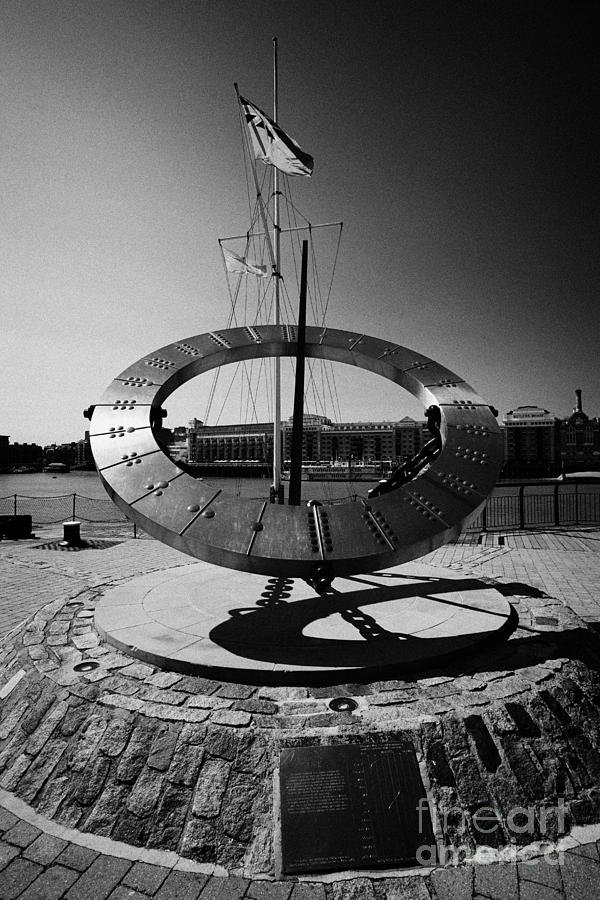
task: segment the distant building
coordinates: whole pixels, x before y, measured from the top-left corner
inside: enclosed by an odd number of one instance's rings
[[[69,468],[73,467],[77,465],[78,451],[78,447],[77,442],[71,442],[62,444],[53,444],[45,446],[43,451],[44,455],[44,464],[47,468],[50,464],[60,463]]]
[[[407,416],[395,424],[396,432],[396,457],[398,461],[405,461],[415,456],[432,437],[425,421],[418,422]]]
[[[503,420],[504,436],[504,461],[503,478],[547,477],[557,475],[560,468],[557,455],[559,420],[546,409],[530,405],[519,407],[508,412]]]
[[[9,466],[9,436],[5,435],[0,435],[0,472],[8,470]]]
[[[591,471],[600,469],[600,420],[596,418],[592,419],[582,410],[582,391],[578,388],[575,392],[576,402],[572,415],[562,420],[560,431],[560,457],[561,469],[565,472]]]
[[[193,464],[239,461],[268,462],[272,459],[273,447],[273,423],[242,424],[207,426],[198,420],[191,420],[200,424],[188,428],[188,463]]]
[[[357,461],[371,462],[388,461],[393,463],[414,456],[430,437],[426,424],[407,417],[400,421],[333,423],[328,417],[306,413],[303,418],[302,457],[304,462]],[[205,426],[200,420],[191,420],[188,429],[188,461],[193,464],[244,461],[271,463],[273,449],[273,426],[271,422],[246,425]],[[293,416],[282,423],[282,454],[284,461],[291,458]]]
[[[8,436],[0,435],[0,471],[8,472],[17,468],[41,468],[43,460],[43,451],[41,446],[33,443],[17,443],[11,444]]]
[[[333,427],[330,418],[313,414],[304,414],[303,419],[302,452],[302,459],[306,462],[317,462],[324,458],[324,445],[327,441],[328,430]],[[282,423],[282,450],[284,460],[290,460],[292,448],[292,437],[293,415],[288,420]],[[333,459],[337,457],[326,457]]]

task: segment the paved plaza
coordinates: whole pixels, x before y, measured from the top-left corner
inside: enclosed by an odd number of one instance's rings
[[[514,630],[505,638],[429,668],[338,684],[276,686],[167,671],[102,642],[94,626],[94,610],[104,597],[143,576],[166,577],[192,570],[196,561],[145,537],[134,541],[125,530],[87,532],[92,547],[73,551],[58,550],[61,529],[43,528],[35,540],[0,542],[0,633],[3,638],[0,677],[0,899],[159,898],[278,900],[404,900],[589,898],[600,891],[600,530],[589,529],[469,534],[417,561],[445,583],[451,578],[505,598],[514,610]],[[387,734],[414,747],[433,816],[435,839],[414,868],[347,871],[284,877],[281,872],[277,762],[281,749],[380,738]],[[336,697],[353,699],[356,709],[336,711],[329,706]],[[496,820],[488,830],[477,828],[484,813]]]

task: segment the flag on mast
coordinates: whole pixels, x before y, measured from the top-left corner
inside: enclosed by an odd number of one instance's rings
[[[225,260],[225,264],[228,271],[239,274],[252,274],[261,277],[267,277],[267,267],[259,264],[250,259],[238,255],[222,247],[223,256]]]
[[[249,129],[256,158],[261,160],[268,165],[272,165],[285,174],[290,175],[311,176],[314,164],[313,157],[301,149],[298,144],[261,110],[252,103],[240,96],[240,100]]]

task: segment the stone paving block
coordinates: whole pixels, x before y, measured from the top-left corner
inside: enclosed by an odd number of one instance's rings
[[[133,727],[131,722],[124,718],[116,718],[111,720],[98,746],[98,751],[110,757],[116,757],[123,751],[129,739]]]
[[[281,882],[255,881],[250,883],[246,896],[247,900],[288,900],[293,886],[290,882]]]
[[[147,895],[139,892],[132,888],[126,887],[123,885],[118,885],[110,895],[109,900],[147,900]]]
[[[192,676],[184,676],[178,684],[178,689],[191,694],[204,694],[209,695],[215,693],[221,685],[220,682],[200,677]]]
[[[326,900],[325,885],[318,883],[298,883],[293,886],[292,892],[290,896],[290,900]]]
[[[332,900],[375,900],[374,886],[368,878],[358,878],[337,882],[331,885],[331,894]]]
[[[233,760],[238,754],[238,733],[231,729],[210,726],[207,731],[203,744],[204,750],[209,754],[213,756],[229,760]]]
[[[204,753],[203,748],[196,745],[188,745],[180,742],[174,754],[169,768],[166,774],[166,779],[174,784],[184,785],[190,787],[195,784],[199,771],[203,761]]]
[[[247,879],[236,876],[224,877],[211,877],[201,894],[202,900],[242,900],[250,883]]]
[[[4,900],[15,900],[43,871],[43,867],[31,861],[20,858],[16,858],[9,863],[0,873],[0,897]]]
[[[128,810],[138,816],[143,817],[148,815],[156,805],[164,777],[162,773],[146,768],[141,772],[127,801],[126,805]]]
[[[114,889],[120,882],[132,865],[131,861],[103,855],[98,857],[82,875],[72,888],[64,896],[70,900],[106,900]]]
[[[32,760],[27,754],[21,753],[13,762],[9,769],[7,769],[0,781],[0,786],[11,792],[16,786],[21,778],[27,770]]]
[[[540,883],[527,881],[520,883],[519,900],[564,900],[565,896],[562,889],[556,890]]]
[[[250,724],[252,717],[250,713],[224,709],[212,711],[210,717],[211,723],[225,726],[238,727],[245,727]]]
[[[474,743],[480,759],[488,772],[493,773],[497,770],[501,762],[500,756],[496,746],[481,716],[477,715],[470,715],[465,718],[465,725]]]
[[[101,791],[110,768],[110,760],[105,757],[99,756],[95,756],[86,767],[81,775],[77,780],[72,795],[77,802],[85,806],[89,806],[97,798]]]
[[[149,864],[141,862],[136,862],[123,878],[122,885],[129,887],[146,894],[153,895],[160,887],[168,875],[170,870],[164,867]]]
[[[24,848],[28,847],[32,842],[42,834],[41,830],[30,824],[21,820],[4,834],[4,840],[19,847]]]
[[[182,679],[181,675],[175,673],[165,672],[158,672],[145,679],[144,683],[159,688],[169,688],[171,687]]]
[[[155,673],[154,667],[141,663],[131,663],[121,670],[121,674],[141,680],[144,680]]]
[[[71,869],[60,866],[52,866],[40,874],[38,878],[20,895],[19,900],[60,900],[64,894],[74,883],[80,877],[79,873]]]
[[[154,900],[193,900],[197,900],[198,896],[208,880],[207,876],[195,873],[183,872],[171,872],[158,891],[154,896]]]
[[[229,776],[230,766],[227,761],[216,758],[206,760],[200,772],[196,787],[193,804],[193,814],[209,818],[217,816],[219,812]]]
[[[385,897],[385,900],[430,900],[431,895],[426,885],[425,878],[417,876],[413,877],[409,877],[384,879],[375,883],[375,892],[377,897]]]
[[[156,731],[156,726],[140,722],[134,729],[126,749],[120,759],[117,770],[117,777],[119,781],[132,782],[136,779],[144,764]]]
[[[558,856],[554,854],[518,863],[518,876],[521,892],[523,889],[523,885],[527,882],[535,883],[549,888],[556,891],[562,891],[562,880],[559,865],[559,861]]]
[[[251,686],[231,684],[223,684],[218,690],[218,696],[229,699],[242,700],[249,699],[257,689],[255,686]]]
[[[1,841],[0,842],[0,870],[4,869],[20,852],[19,848]]]
[[[0,831],[2,832],[6,831],[11,828],[19,821],[17,817],[7,810],[0,806]]]
[[[151,746],[147,762],[148,766],[159,771],[165,771],[169,768],[175,749],[178,737],[178,731],[172,728],[168,728],[156,736]]]
[[[214,820],[197,819],[193,816],[188,819],[182,836],[180,848],[181,854],[202,862],[215,862],[217,853],[217,838]]]
[[[462,866],[439,869],[436,869],[431,875],[431,883],[435,894],[436,900],[469,900],[473,897],[474,875],[474,868],[470,866]]]
[[[252,698],[248,700],[234,702],[231,708],[235,711],[245,711],[252,714],[275,715],[278,711],[278,705],[269,701],[261,700]]]
[[[594,860],[600,863],[600,850],[597,843],[588,843],[590,844],[580,845],[573,848],[568,852],[578,855],[584,856]]]
[[[238,773],[233,773],[229,780],[221,814],[222,826],[227,835],[245,843],[250,839],[256,813],[255,806],[255,801],[260,789],[260,782],[253,775]]]
[[[99,798],[81,827],[85,831],[104,836],[109,836],[116,820],[124,807],[129,793],[128,785],[111,782],[106,784]]]
[[[85,871],[99,855],[97,851],[75,844],[69,844],[61,854],[56,858],[55,862],[81,872]]]
[[[518,895],[518,886],[517,867],[512,864],[494,864],[487,865],[475,865],[474,892],[476,896],[482,895],[491,900],[514,900]]]
[[[147,846],[173,850],[177,849],[190,804],[192,793],[191,788],[168,786],[160,799],[153,817],[153,825],[147,841]]]
[[[565,894],[568,900],[587,900],[597,896],[600,891],[600,864],[596,860],[566,851],[560,866]]]
[[[47,865],[53,861],[68,845],[67,841],[47,833],[42,833],[23,853],[24,857],[42,865]]]

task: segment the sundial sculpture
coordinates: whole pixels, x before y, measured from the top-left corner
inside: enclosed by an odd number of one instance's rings
[[[198,636],[198,646],[230,646],[221,669],[243,657],[257,659],[264,668],[283,661],[273,657],[273,647],[295,644],[296,660],[311,652],[315,661],[319,654],[329,657],[328,643],[307,635],[308,620],[328,615],[313,609],[313,598],[336,592],[332,585],[338,578],[355,609],[382,602],[392,582],[377,594],[378,576],[347,582],[354,576],[378,572],[424,555],[455,537],[480,512],[497,480],[503,457],[501,433],[494,410],[462,378],[431,359],[391,341],[352,331],[305,325],[307,245],[304,241],[298,324],[283,324],[280,319],[280,235],[322,226],[279,227],[279,174],[311,175],[312,158],[278,127],[276,99],[273,119],[238,95],[254,155],[273,168],[273,235],[272,242],[256,169],[252,169],[263,230],[258,234],[269,251],[274,297],[274,323],[254,323],[196,335],[163,347],[141,358],[114,379],[97,404],[89,409],[91,448],[103,485],[117,506],[147,534],[204,562],[231,569],[230,584],[219,583],[178,590],[193,595],[184,613],[197,619],[176,629],[168,605],[176,592],[164,588],[164,596],[144,605],[148,584],[141,584],[135,612],[128,597],[117,598],[121,611],[113,627],[108,611],[100,614],[102,632],[119,645],[137,651],[144,640],[153,648],[157,632],[169,627],[168,642],[179,647],[176,665],[194,665],[196,649],[188,646],[191,634]],[[269,499],[235,497],[175,464],[157,439],[163,417],[163,403],[176,389],[194,377],[232,363],[273,357],[276,399],[279,395],[279,358],[297,357],[289,502],[281,502],[281,419],[277,400],[274,415],[273,485]],[[414,458],[400,466],[365,497],[338,504],[300,501],[303,385],[300,374],[306,357],[348,364],[390,380],[420,400],[433,438]],[[429,631],[434,616],[443,634],[449,615],[462,604],[446,599],[439,602],[437,611],[424,613],[427,625],[402,623],[386,632],[391,647],[389,657],[396,658],[399,637]],[[267,277],[267,267],[255,263],[246,255],[228,254],[239,277]],[[241,637],[231,596],[263,608],[254,619],[244,614],[245,632]],[[481,625],[473,622],[483,604],[472,603],[462,646],[469,645],[468,632],[480,634],[488,628],[490,616]],[[281,607],[275,617],[272,606],[293,591],[296,611],[291,618]],[[288,580],[279,599],[269,599],[276,580]],[[242,573],[271,577],[265,593],[264,579],[240,581]],[[218,605],[225,618],[222,627],[210,627]],[[345,642],[346,659],[357,659],[352,640]],[[200,597],[210,597],[211,610],[199,612]],[[413,609],[419,606],[426,589],[416,590]],[[161,647],[143,658],[163,660]],[[162,619],[157,625],[153,610],[162,603]],[[356,617],[342,606],[342,617],[355,623]],[[436,655],[436,640],[429,640],[429,654]],[[507,617],[504,612],[494,619],[494,629]]]
[[[324,568],[330,577],[372,572],[414,559],[456,537],[483,506],[496,483],[502,460],[501,432],[491,408],[463,379],[423,355],[388,341],[358,333],[317,327],[306,328],[306,356],[350,364],[382,376],[405,388],[428,408],[438,408],[441,449],[428,468],[409,482],[367,500],[335,505],[289,505],[227,495],[179,468],[158,443],[156,433],[162,423],[161,408],[167,397],[191,378],[228,363],[265,357],[296,356],[297,349],[296,325],[240,327],[197,335],[163,347],[140,359],[115,378],[93,410],[90,432],[91,448],[104,486],[118,507],[145,532],[179,550],[204,561],[248,572],[313,580]]]

